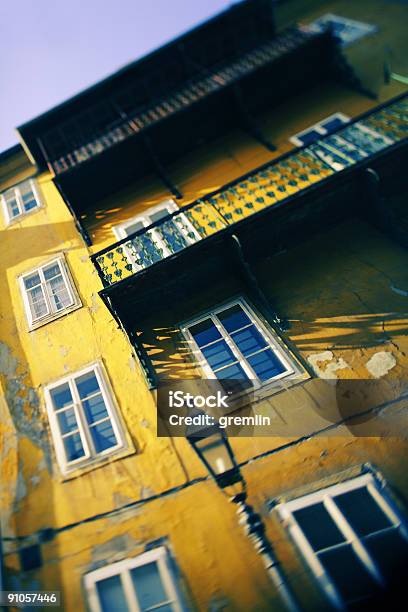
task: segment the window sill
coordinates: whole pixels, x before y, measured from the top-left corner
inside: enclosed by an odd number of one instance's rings
[[[83,304],[80,302],[76,302],[76,303],[60,312],[47,317],[36,322],[28,326],[28,331],[31,332],[37,330],[37,329],[46,325],[69,314],[74,311],[82,308]]]
[[[81,466],[76,466],[70,469],[63,470],[58,465],[59,472],[59,476],[58,480],[62,483],[67,482],[75,478],[82,476],[87,473],[105,466],[109,464],[135,454],[137,454],[136,448],[132,446],[125,446],[107,455],[89,460]]]
[[[10,227],[12,227],[25,220],[26,218],[31,216],[44,209],[44,208],[45,207],[40,205],[36,207],[27,212],[21,214],[6,221],[5,225],[6,229]]]

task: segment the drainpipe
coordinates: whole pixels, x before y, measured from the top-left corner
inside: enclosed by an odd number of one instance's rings
[[[237,507],[237,513],[239,517],[239,522],[243,525],[245,533],[253,543],[257,552],[261,555],[265,568],[277,591],[289,612],[300,612],[300,609],[281,569],[279,562],[276,557],[272,546],[265,533],[265,526],[261,517],[246,501],[247,497],[246,492],[241,492],[231,498],[231,500]]]

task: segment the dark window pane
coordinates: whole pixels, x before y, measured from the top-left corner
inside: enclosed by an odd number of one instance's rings
[[[208,319],[190,327],[189,330],[198,346],[201,347],[222,337],[211,319]]]
[[[294,512],[294,516],[312,547],[316,551],[338,544],[344,541],[344,537],[327,511],[322,502],[300,509]]]
[[[27,212],[32,209],[37,207],[37,203],[35,199],[27,199],[27,200],[23,202],[24,208],[26,212]]]
[[[221,312],[216,313],[218,318],[228,332],[232,332],[247,325],[251,323],[251,321],[240,305],[235,305]]]
[[[322,134],[314,130],[311,130],[297,137],[304,145],[309,144],[313,142],[322,137]]]
[[[75,380],[80,398],[84,398],[100,390],[98,382],[95,373],[92,371],[80,377]]]
[[[321,123],[320,125],[329,132],[331,132],[343,125],[344,125],[344,121],[338,118],[333,118],[329,120]]]
[[[319,558],[344,600],[347,602],[364,599],[375,594],[379,587],[360,560],[350,545],[344,545],[344,546],[328,551],[319,554]]]
[[[34,208],[38,205],[36,201],[35,196],[30,185],[31,184],[22,184],[20,187],[20,192],[24,208],[26,212]]]
[[[38,273],[34,273],[34,274],[24,278],[24,284],[26,289],[29,289],[40,284],[42,282]]]
[[[108,417],[108,413],[102,396],[103,395],[99,394],[87,400],[83,400],[82,404],[85,414],[87,420],[89,424],[90,424]]]
[[[260,380],[265,381],[270,379],[280,374],[285,371],[285,367],[270,348],[247,359],[248,362],[251,366]]]
[[[57,311],[69,306],[72,302],[71,298],[67,289],[66,283],[61,275],[53,278],[47,282],[47,286],[48,294],[52,301],[54,306]]]
[[[136,568],[131,571],[132,580],[135,588],[140,609],[143,612],[154,606],[166,601],[168,598],[165,592],[156,563],[150,563]]]
[[[393,582],[397,582],[405,574],[408,567],[408,542],[401,534],[397,528],[382,533],[372,535],[364,539],[364,546],[365,546],[375,562],[382,575],[388,583]]]
[[[335,502],[342,512],[351,526],[359,536],[363,536],[393,525],[383,512],[365,486],[360,488],[334,497]]]
[[[120,578],[120,576],[112,576],[112,577],[102,580],[97,583],[97,589],[102,612],[129,612]]]
[[[73,403],[72,397],[68,383],[62,385],[52,390],[51,390],[50,394],[52,399],[55,410],[60,409]]]
[[[13,192],[5,195],[5,197],[7,204],[10,216],[12,218],[19,215],[21,213],[20,212],[15,194]]]
[[[155,223],[155,222],[165,218],[170,214],[169,210],[166,208],[163,209],[155,212],[149,215],[148,218],[149,218],[151,223]]]
[[[99,453],[117,444],[117,440],[111,424],[110,419],[103,422],[90,428],[96,452]]]
[[[78,426],[74,410],[75,409],[71,408],[58,413],[57,415],[60,428],[61,434],[65,434],[74,431],[78,430]]]
[[[128,236],[133,233],[141,230],[144,228],[143,223],[139,221],[139,222],[132,223],[132,224],[128,226],[124,229],[124,233]]]
[[[233,354],[231,350],[223,339],[217,342],[207,347],[201,349],[204,356],[209,364],[214,370],[232,363],[238,360]]]
[[[63,439],[68,463],[69,462],[84,456],[85,454],[82,444],[81,439],[79,434],[73,434]]]
[[[45,280],[49,280],[61,274],[60,267],[58,263],[56,263],[49,266],[43,270]]]
[[[231,337],[240,350],[244,356],[246,356],[259,350],[267,346],[267,344],[264,338],[255,327],[256,326],[252,326],[232,334],[231,333]]]

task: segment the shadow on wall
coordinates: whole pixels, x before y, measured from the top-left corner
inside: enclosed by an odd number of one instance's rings
[[[7,419],[12,421],[6,432],[2,423],[0,450],[3,492],[2,498],[10,501],[9,507],[2,513],[2,531],[7,588],[21,590],[48,590],[57,588],[60,582],[58,565],[51,568],[45,566],[38,540],[22,541],[14,538],[30,534],[33,512],[27,497],[38,488],[46,487],[46,494],[35,496],[40,505],[35,507],[35,515],[41,517],[40,525],[48,526],[54,524],[54,512],[53,491],[51,483],[52,463],[48,423],[41,407],[41,397],[33,383],[30,367],[21,337],[29,332],[19,328],[15,312],[16,299],[20,299],[19,290],[14,271],[23,272],[25,261],[28,269],[37,264],[39,252],[44,260],[62,252],[69,252],[82,248],[72,222],[64,222],[30,227],[12,227],[0,232],[1,265],[0,278],[1,309],[0,314],[0,379],[6,402]],[[62,249],[58,246],[65,241],[68,245]]]

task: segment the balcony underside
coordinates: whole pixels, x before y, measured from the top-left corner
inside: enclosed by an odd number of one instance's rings
[[[181,300],[205,290],[210,291],[212,280],[242,274],[232,236],[237,236],[242,246],[243,257],[250,265],[290,248],[340,222],[349,217],[360,215],[375,223],[374,207],[367,185],[367,168],[374,170],[380,178],[380,192],[386,204],[391,204],[394,198],[402,193],[408,193],[408,179],[406,171],[408,144],[406,139],[385,152],[379,153],[369,161],[350,168],[272,207],[263,210],[219,231],[140,272],[102,290],[100,295],[114,315],[119,318],[126,329],[133,330],[142,326],[145,318],[161,310],[174,301]]]
[[[174,282],[177,286],[180,274],[194,261],[193,269],[203,260],[206,265],[217,252],[215,260],[224,260],[223,250],[231,243],[231,234],[239,235],[252,259],[263,248],[262,235],[265,234],[265,243],[268,249],[279,249],[288,244],[285,234],[305,233],[307,224],[321,230],[325,224],[361,208],[371,187],[361,185],[361,179],[368,167],[379,170],[383,190],[404,180],[405,174],[401,167],[407,144],[408,122],[408,96],[403,96],[339,129],[335,133],[260,168],[196,202],[178,210],[148,227],[137,232],[92,256],[93,262],[106,289],[101,293],[110,299],[116,311],[126,310],[129,300],[121,296],[140,286],[135,299],[144,301],[144,295],[157,288],[163,290]]]
[[[247,128],[248,117],[272,109],[287,99],[326,80],[337,76],[335,62],[337,52],[335,43],[330,34],[309,34],[296,30],[292,30],[267,43],[270,48],[261,61],[249,63],[245,69],[235,71],[227,67],[202,77],[205,86],[201,82],[179,92],[169,92],[168,96],[155,106],[135,117],[129,116],[112,129],[99,136],[92,142],[85,141],[62,156],[60,161],[49,159],[56,176],[55,180],[77,215],[90,208],[103,198],[149,174],[157,172],[157,159],[162,167],[171,164],[198,146],[211,141],[237,126]]]

